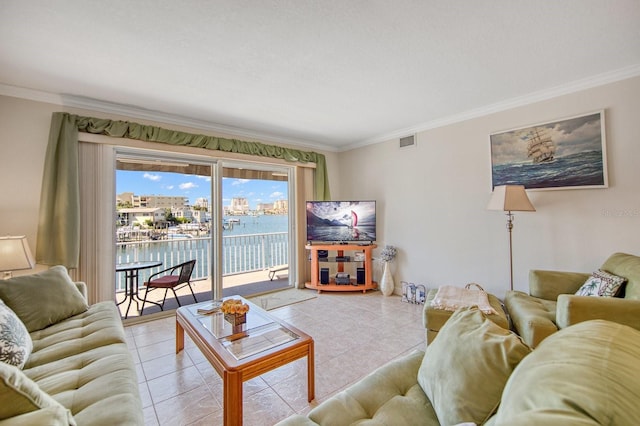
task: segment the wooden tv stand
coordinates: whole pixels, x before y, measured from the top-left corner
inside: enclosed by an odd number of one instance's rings
[[[318,245],[306,245],[305,248],[311,251],[311,281],[305,283],[305,288],[315,289],[319,293],[322,291],[361,291],[364,293],[368,290],[372,290],[377,288],[377,283],[373,281],[372,254],[372,250],[378,246],[374,244],[367,245],[347,244],[320,244]],[[322,264],[337,264],[337,272],[345,272],[345,264],[353,264],[349,271],[350,275],[350,284],[337,284],[334,277],[330,277],[328,284],[321,284],[320,279],[320,268]],[[356,266],[361,264],[365,271],[365,278],[363,284],[357,284],[356,271]],[[319,259],[318,254],[319,250],[326,250],[330,255],[326,258]],[[355,253],[363,253],[365,259],[361,260],[355,260]],[[345,256],[349,256],[350,260],[341,260]]]

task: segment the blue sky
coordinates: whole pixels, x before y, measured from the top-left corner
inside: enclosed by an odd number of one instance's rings
[[[207,177],[177,173],[157,172],[127,171],[117,170],[116,175],[116,193],[131,192],[137,195],[158,195],[185,196],[189,198],[189,203],[193,204],[197,198],[204,197],[210,200],[211,179]],[[255,209],[258,203],[271,203],[280,199],[287,199],[287,182],[229,178],[223,178],[223,205],[229,205],[232,197],[247,197],[251,209]]]

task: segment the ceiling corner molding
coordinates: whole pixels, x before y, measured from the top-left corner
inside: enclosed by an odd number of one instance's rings
[[[46,92],[30,89],[7,85],[0,82],[0,95],[41,102],[59,105],[63,104],[62,96]]]
[[[399,138],[407,135],[429,130],[515,108],[573,93],[640,76],[640,63],[628,67],[600,74],[522,96],[488,105],[461,113],[395,131],[365,140],[342,146],[341,151],[346,151]]]
[[[222,133],[233,137],[242,138],[291,146],[299,148],[305,148],[335,152],[336,148],[312,141],[290,138],[228,126],[202,120],[193,119],[185,117],[141,108],[133,106],[113,103],[90,98],[66,94],[58,94],[8,85],[0,83],[0,95],[1,95],[64,106],[120,115],[134,119],[143,119],[162,123],[188,127],[200,130]]]

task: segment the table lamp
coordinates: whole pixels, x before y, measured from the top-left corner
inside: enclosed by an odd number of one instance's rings
[[[513,290],[512,234],[513,224],[513,216],[512,211],[535,211],[534,207],[529,200],[523,185],[504,185],[495,187],[487,207],[488,210],[494,210],[505,211],[507,216],[507,227],[509,235],[509,253],[510,275],[510,289]]]
[[[30,250],[27,240],[25,236],[6,236],[4,237],[0,237],[0,272],[4,272],[4,280],[8,279],[12,277],[12,271],[19,270],[30,269],[34,267],[35,262]]]

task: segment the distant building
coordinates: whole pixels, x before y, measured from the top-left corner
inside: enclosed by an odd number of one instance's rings
[[[264,211],[262,212],[270,211],[274,209],[274,204],[272,203],[259,203],[257,206],[256,210],[259,211]]]
[[[274,212],[280,214],[289,212],[288,211],[288,200],[278,200],[274,202],[273,208]]]
[[[132,207],[134,207],[134,200],[135,194],[131,192],[124,192],[124,193],[116,195],[116,201],[117,205],[127,206]]]
[[[198,207],[207,210],[205,211],[210,211],[211,206],[208,199],[203,197],[199,197],[201,198],[197,198],[193,205],[194,207]]]
[[[148,195],[136,195],[131,192],[125,192],[116,196],[116,201],[121,205],[126,205],[127,201],[134,208],[179,208],[188,206],[189,202],[188,198],[183,196]]]
[[[165,213],[165,209],[161,208],[122,208],[117,211],[117,215],[118,225],[123,226],[135,226],[133,225],[144,226],[148,220],[152,222],[154,227],[161,223],[164,223],[166,218]]]
[[[193,210],[192,213],[192,220],[194,223],[198,223],[202,224],[207,223],[211,221],[211,213],[205,210]]]
[[[242,215],[246,215],[249,211],[249,204],[247,198],[241,197],[232,198],[231,203],[229,207],[229,214]]]
[[[171,212],[175,218],[182,218],[186,220],[188,222],[192,222],[193,220],[193,211],[191,208],[187,207],[180,207],[178,208],[173,208],[172,207]]]

